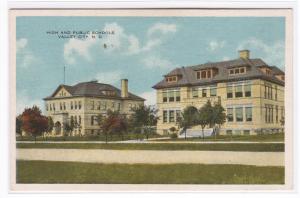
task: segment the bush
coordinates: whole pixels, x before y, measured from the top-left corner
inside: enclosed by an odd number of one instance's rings
[[[175,133],[172,133],[170,136],[171,139],[175,139],[179,136]]]

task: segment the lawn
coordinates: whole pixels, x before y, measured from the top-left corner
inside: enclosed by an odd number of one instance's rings
[[[284,167],[263,167],[239,165],[212,165],[190,164],[174,164],[170,165],[165,164],[161,165],[139,164],[132,165],[124,164],[96,164],[90,163],[68,162],[33,161],[17,161],[17,183],[49,183],[47,184],[68,183],[95,184],[284,184]]]
[[[130,140],[143,139],[147,139],[146,135],[145,134],[141,134],[127,133],[129,134],[124,134],[123,137],[120,135],[108,135],[107,137],[103,134],[92,136],[68,136],[48,137],[44,137],[40,136],[35,139],[33,136],[19,136],[15,139],[18,141],[106,141],[106,137],[107,139],[107,141],[117,141]],[[149,133],[148,138],[153,138],[166,137],[155,133]]]
[[[243,135],[241,136],[237,135],[229,136],[223,135],[219,135],[215,137],[213,136],[207,137],[206,136],[204,140],[202,138],[196,137],[184,139],[185,138],[168,139],[154,140],[157,141],[163,141],[161,142],[169,141],[242,141],[269,142],[284,142],[284,133],[275,133],[277,134],[272,134],[254,135]]]
[[[222,151],[244,151],[267,152],[284,152],[284,143],[242,143],[244,144],[238,143],[210,143],[206,144],[190,143],[111,143],[107,144],[103,143],[46,143],[17,143],[17,148],[45,148],[50,149],[48,148],[57,149],[102,149],[125,150],[199,150]]]

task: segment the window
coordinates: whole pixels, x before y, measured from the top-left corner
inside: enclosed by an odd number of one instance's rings
[[[169,76],[171,77],[167,77],[166,80],[168,82],[176,82],[177,80],[177,76]]]
[[[236,135],[241,135],[241,130],[235,130],[234,133]]]
[[[274,112],[274,108],[273,105],[271,105],[265,104],[265,122],[268,123],[273,123],[274,119],[273,121]]]
[[[53,103],[53,110],[55,111],[56,110],[55,107],[55,103]]]
[[[275,118],[277,124],[278,122],[278,106],[276,104],[275,111]]]
[[[233,108],[227,108],[227,118],[228,122],[233,122]]]
[[[93,127],[94,123],[94,116],[91,116],[91,124]]]
[[[210,96],[213,97],[217,95],[216,91],[217,93],[217,91],[216,87],[211,87],[210,90]]]
[[[233,87],[231,86],[227,86],[227,98],[233,98]]]
[[[94,101],[91,101],[90,104],[90,109],[93,110],[95,109],[95,106]]]
[[[240,73],[245,73],[245,68],[240,68]]]
[[[247,107],[245,108],[246,114],[246,121],[248,121],[248,122],[252,121],[252,107]]]
[[[65,111],[66,109],[66,104],[67,103],[63,102],[63,107]]]
[[[202,89],[202,97],[207,97],[207,89]]]
[[[236,98],[241,97],[243,97],[242,86],[243,85],[237,85],[235,88],[235,96]]]
[[[243,135],[250,135],[250,130],[244,130],[243,133]]]
[[[208,70],[207,73],[207,78],[211,78],[211,70]]]
[[[198,88],[192,88],[192,94],[193,98],[198,98]]]
[[[246,68],[244,67],[237,67],[239,68],[235,68],[229,69],[229,75],[233,75],[242,74],[246,73]]]
[[[181,116],[181,111],[180,110],[176,110],[176,122],[178,122]]]
[[[273,105],[271,105],[271,109],[270,118],[271,123],[273,123],[273,114],[274,116],[273,111],[274,110]]]
[[[226,130],[226,135],[232,135],[232,130]]]
[[[273,96],[272,89],[272,85],[267,83],[265,83],[265,91],[264,95],[266,99],[272,99],[272,94]],[[275,97],[277,97],[276,95]]]
[[[81,105],[82,107],[81,102],[82,101],[79,101],[78,104],[78,108],[81,109]]]
[[[174,98],[175,100],[174,96],[176,94],[172,91],[171,91],[168,93],[169,97],[169,102],[174,102]]]
[[[268,123],[268,107],[269,106],[265,105],[265,123]]]
[[[164,110],[163,113],[163,122],[166,123],[167,123],[168,117],[168,111]]]
[[[245,97],[251,97],[251,85],[249,84],[245,85],[244,84]]]
[[[236,117],[236,121],[239,122],[243,122],[243,108],[241,107],[239,107],[235,109]]]
[[[277,86],[275,86],[275,100],[277,100]]]
[[[60,110],[62,110],[63,106],[62,108],[62,103],[60,103]]]
[[[75,118],[74,122],[76,126],[78,124],[77,120],[77,116],[74,116]]]
[[[197,79],[200,79],[201,77],[201,73],[199,72],[197,72]]]
[[[132,104],[130,102],[128,105],[129,111],[130,111],[134,110],[132,108]]]
[[[52,111],[52,105],[50,103],[50,111]]]
[[[107,106],[107,102],[105,101],[101,101],[100,104],[100,110],[106,110]]]
[[[174,110],[170,110],[169,113],[169,122],[175,122],[175,117]]]
[[[180,101],[180,92],[181,91],[177,90],[175,92],[176,101]]]
[[[206,78],[206,71],[201,71],[201,77],[202,79]]]
[[[111,105],[112,110],[116,109],[115,108],[115,102],[112,102]]]
[[[101,110],[101,101],[98,101],[97,104],[97,110]]]
[[[73,101],[71,101],[71,109],[73,109]]]
[[[173,89],[171,90],[164,90],[163,93],[163,102],[169,102],[180,101],[181,97],[180,99],[180,89]]]
[[[168,130],[167,129],[163,129],[163,135],[168,135]]]
[[[197,79],[201,79],[212,78],[213,76],[212,70],[210,69],[205,70],[197,71],[196,75],[197,77]]]
[[[75,101],[75,109],[77,109],[77,101]]]
[[[239,74],[239,68],[237,68],[233,71],[236,71],[233,73],[238,74]]]
[[[163,92],[163,102],[167,102],[168,100],[167,96],[167,92]]]
[[[118,111],[122,110],[121,109],[121,105],[122,104],[118,103]]]

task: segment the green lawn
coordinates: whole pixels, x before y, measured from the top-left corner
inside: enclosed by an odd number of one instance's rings
[[[41,136],[37,137],[36,141],[106,141],[106,136],[103,134],[99,134],[101,135],[89,136],[72,136],[48,137],[43,137]],[[108,135],[107,138],[108,141],[117,141],[130,140],[143,139],[147,139],[146,135],[141,134],[137,134],[130,133],[126,134],[123,137],[119,135]],[[30,136],[20,136],[15,139],[18,141],[35,141],[34,137]],[[148,135],[148,138],[151,138],[166,137],[155,133],[152,133]]]
[[[270,143],[266,144],[262,143],[247,143],[243,144],[237,143],[231,143],[227,144],[219,143],[199,144],[195,143],[135,143],[112,143],[106,144],[88,143],[50,143],[52,144],[46,143],[17,143],[17,148],[36,148],[69,149],[102,149],[125,150],[200,150],[223,151],[248,151],[263,152],[261,151],[268,152],[284,152],[284,143]]]
[[[156,140],[154,141],[248,141],[267,142],[284,142],[284,133],[276,133],[278,134],[259,135],[248,135],[239,136],[235,135],[231,136],[219,135],[215,137],[213,136],[209,137],[205,137],[205,139],[204,140],[201,138],[197,137],[184,139],[185,138],[170,139],[166,139]]]
[[[66,162],[34,161],[17,161],[17,183],[48,183],[52,184],[59,183],[111,184],[284,184],[284,167],[263,167],[239,165],[212,165],[190,164],[159,165],[141,164],[130,165],[126,164],[98,164],[88,163]]]

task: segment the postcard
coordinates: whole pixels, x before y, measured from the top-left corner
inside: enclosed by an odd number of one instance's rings
[[[230,191],[238,190],[253,191],[291,190],[293,185],[293,147],[292,110],[293,26],[291,9],[223,9],[147,9],[33,10],[11,9],[10,14],[11,114],[11,188],[13,192],[69,191],[73,192],[104,191]]]

